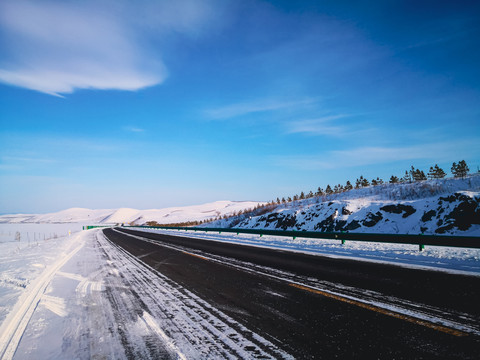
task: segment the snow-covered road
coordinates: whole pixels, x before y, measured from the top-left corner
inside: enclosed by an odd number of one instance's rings
[[[190,292],[110,243],[99,230],[82,231],[72,236],[27,245],[19,251],[19,245],[10,243],[0,243],[2,254],[0,293],[0,359],[35,359],[140,358],[145,359],[152,358],[289,358],[290,356],[259,335],[252,332],[219,310],[214,308]]]

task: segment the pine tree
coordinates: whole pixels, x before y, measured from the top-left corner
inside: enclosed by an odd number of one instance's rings
[[[435,170],[435,178],[439,178],[440,179],[446,177],[447,173],[446,175],[445,171],[436,164],[434,168]]]
[[[344,186],[345,191],[348,191],[353,189],[353,187],[351,183],[349,182],[351,181],[347,181],[345,187]]]
[[[325,194],[322,188],[320,187],[319,186],[316,194],[318,196],[323,196]]]
[[[392,175],[389,182],[392,184],[399,183],[400,181],[398,177],[393,175]]]
[[[361,182],[361,186],[364,187],[368,187],[370,185],[368,180],[365,178],[363,178]]]
[[[281,199],[282,204],[286,203],[286,201],[284,197],[282,197],[282,201]]]
[[[356,183],[355,188],[357,189],[361,187],[362,185],[363,180],[363,176],[361,174],[360,178],[358,178],[356,179]]]
[[[303,191],[302,191],[299,198],[301,200],[305,199],[305,195]]]
[[[372,179],[371,184],[373,186],[377,186],[378,184],[377,180],[376,179]]]
[[[463,160],[461,160],[458,164],[458,165],[454,162],[452,165],[451,171],[455,178],[463,178],[468,174],[469,170],[469,169],[465,161]]]
[[[415,166],[411,166],[411,170],[409,172],[411,181],[415,181],[415,171],[416,171],[414,167]]]
[[[427,180],[427,178],[424,172],[418,169],[416,169],[412,166],[410,171],[410,175],[413,181],[418,181]]]
[[[430,167],[430,169],[427,175],[429,179],[440,179],[445,177],[446,175],[446,174],[443,169],[441,169],[438,165],[436,163],[434,167]]]
[[[313,198],[314,196],[313,192],[311,191],[307,194],[307,198]]]
[[[328,196],[329,195],[333,193],[332,187],[331,189],[330,185],[327,185],[326,190],[325,188],[325,192]]]
[[[288,197],[287,200],[287,202],[292,202],[292,198],[290,197]]]

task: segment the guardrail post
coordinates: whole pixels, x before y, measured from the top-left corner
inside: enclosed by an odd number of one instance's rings
[[[424,249],[424,245],[423,244],[419,244],[419,250],[421,253]]]

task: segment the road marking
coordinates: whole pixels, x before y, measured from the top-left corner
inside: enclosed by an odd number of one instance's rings
[[[196,254],[184,251],[182,251],[182,253],[192,256],[208,261],[212,261],[210,259]]]
[[[389,316],[406,321],[420,325],[455,336],[468,336],[468,334],[464,332],[416,318],[406,315],[395,312],[373,305],[364,303],[344,297],[334,294],[323,291],[310,287],[305,286],[300,284],[290,283],[289,286],[317,294],[363,308],[383,314]]]

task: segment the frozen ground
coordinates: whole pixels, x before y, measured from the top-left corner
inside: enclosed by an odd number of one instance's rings
[[[0,359],[76,359],[109,358],[115,359],[142,358],[182,359],[187,358],[289,358],[289,355],[278,349],[260,335],[253,333],[217,309],[212,307],[187,290],[150,268],[139,264],[137,260],[106,240],[99,229],[75,232],[70,235],[54,237],[30,241],[5,235],[0,245]],[[17,229],[3,229],[4,233],[28,233],[22,224],[17,224]],[[37,233],[51,233],[41,226],[37,229],[29,228]]]
[[[137,229],[145,231],[158,232],[175,235],[183,235],[196,238],[274,248],[318,254],[326,256],[351,258],[379,262],[386,262],[408,267],[425,268],[456,273],[466,273],[473,275],[480,276],[480,249],[474,249],[430,246],[426,246],[420,253],[418,245],[380,243],[353,241],[347,241],[342,246],[341,241],[335,240],[312,239],[298,237],[294,239],[286,237],[270,236],[262,236],[246,234],[224,234],[171,230],[145,229]]]

